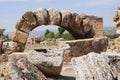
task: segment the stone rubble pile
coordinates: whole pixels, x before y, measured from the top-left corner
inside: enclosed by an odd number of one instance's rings
[[[3,80],[47,80],[46,76],[44,75],[55,76],[56,76],[60,74],[63,62],[63,56],[64,50],[62,49],[54,49],[48,50],[50,49],[44,50],[44,49],[42,50],[31,50],[31,51],[27,53],[23,53],[19,52],[13,53],[8,56],[8,61],[6,62],[1,62],[0,65],[0,80],[2,79]]]

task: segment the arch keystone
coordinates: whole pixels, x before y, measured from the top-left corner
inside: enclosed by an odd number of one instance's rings
[[[34,11],[34,15],[35,15],[37,19],[38,25],[44,25],[48,23],[48,16],[49,18],[48,11],[46,9],[40,8]]]
[[[48,24],[57,25],[59,26],[61,22],[62,17],[60,11],[57,10],[53,8],[49,8],[48,10],[49,14],[49,19]]]

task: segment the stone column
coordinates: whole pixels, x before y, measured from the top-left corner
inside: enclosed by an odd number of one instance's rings
[[[115,13],[115,15],[113,19],[114,19],[114,22],[117,27],[116,30],[117,35],[118,33],[118,37],[115,41],[115,45],[116,47],[120,47],[120,7],[118,7],[118,9]]]

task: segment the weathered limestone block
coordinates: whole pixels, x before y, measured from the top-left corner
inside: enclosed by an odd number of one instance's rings
[[[3,34],[5,30],[6,29],[0,29],[0,35],[4,35]]]
[[[82,19],[80,15],[76,13],[72,13],[72,21],[71,19],[72,23],[71,21],[71,27],[70,25],[71,29],[75,30],[76,34],[77,33],[83,34],[83,30],[81,29],[81,25]]]
[[[2,52],[8,54],[10,54],[14,52],[20,52],[21,51],[21,47],[18,43],[14,42],[4,42],[2,46]]]
[[[119,34],[120,34],[120,27],[117,27],[116,29],[116,33]]]
[[[31,30],[30,24],[28,24],[26,20],[22,19],[19,19],[16,23],[16,27],[17,29],[22,31],[26,33],[29,33]]]
[[[47,79],[41,71],[27,60],[26,53],[14,53],[9,56],[8,68],[10,76],[12,80],[47,80]]]
[[[74,20],[74,26],[79,26],[79,28],[82,20],[82,19],[80,15],[76,13],[74,13],[73,12],[72,17]]]
[[[72,57],[71,52],[71,48],[68,43],[67,45],[65,41],[60,41],[59,40],[58,45],[60,48],[64,49],[64,55],[63,59],[64,57],[64,62],[70,62],[71,60],[71,55]]]
[[[30,62],[31,63],[37,66],[40,71],[41,71],[46,75],[52,76],[57,75],[59,75],[61,71],[63,60],[63,53],[64,53],[63,49],[58,50],[60,49],[55,49],[51,50],[53,49],[49,50],[45,51],[47,50],[43,50],[43,52],[40,50],[35,51],[35,50],[30,51],[28,55],[28,59]]]
[[[35,16],[33,12],[31,11],[26,11],[28,12],[24,13],[22,17],[25,19],[30,26],[29,27],[33,28],[37,26],[37,21]]]
[[[37,44],[39,44],[44,41],[44,37],[40,36],[35,36],[34,38],[34,42]]]
[[[119,37],[115,39],[115,47],[120,47],[120,37]]]
[[[48,21],[49,15],[47,10],[42,8],[40,8],[34,11],[34,15],[36,16],[38,24],[40,25],[44,25],[48,23]]]
[[[110,67],[112,66],[108,63],[110,62],[108,57],[104,56],[106,55],[102,55],[95,53],[88,53],[90,54],[86,55],[80,57],[74,58],[70,61],[72,61],[72,64],[76,73],[76,80],[118,80],[117,77],[117,71],[115,67],[115,66]]]
[[[12,34],[12,39],[14,42],[23,43],[21,44],[26,44],[27,39],[29,35],[28,33],[25,33],[19,30],[15,29]]]
[[[1,53],[3,41],[1,39],[0,42],[0,55],[2,52]]]
[[[95,38],[87,39],[76,40],[68,41],[61,41],[62,44],[60,45],[62,45],[61,48],[67,45],[64,44],[68,44],[70,47],[70,51],[68,46],[68,49],[67,47],[65,48],[69,50],[69,53],[65,54],[64,53],[64,58],[68,58],[65,60],[69,61],[67,60],[71,60],[72,57],[77,57],[88,54],[90,52],[95,52],[99,53],[107,50],[108,42],[107,38],[103,37],[99,38]]]
[[[115,13],[114,18],[113,18],[116,26],[119,27],[120,27],[120,9],[118,7],[118,9]]]
[[[0,40],[4,40],[4,35],[0,35]]]
[[[17,29],[22,31],[28,33],[37,26],[37,21],[35,15],[31,12],[33,11],[27,11],[27,12],[23,14],[22,18],[17,21],[16,23],[16,27]]]
[[[73,14],[67,11],[61,11],[62,17],[62,18],[61,26],[63,26],[67,28],[70,26],[71,26],[72,21],[71,23],[72,15]]]
[[[12,80],[10,76],[8,68],[10,67],[7,65],[7,62],[1,62],[0,65],[0,80]]]
[[[118,53],[108,53],[104,55],[108,56],[109,60],[109,63],[112,69],[114,69],[115,68],[117,72],[117,74],[116,72],[118,80],[120,80],[120,54]]]
[[[49,19],[48,23],[54,25],[58,25],[59,26],[61,22],[62,17],[60,11],[57,10],[53,8],[49,8],[48,10],[49,14]]]
[[[8,54],[1,54],[0,57],[0,63],[5,62],[9,61],[8,60]]]
[[[92,30],[94,34],[93,36],[94,38],[103,37],[103,19],[101,17],[93,16],[89,16],[89,21],[91,22],[89,22],[92,27]]]
[[[89,19],[87,18],[85,19],[83,19],[83,23],[82,26],[84,30],[83,34],[84,33],[85,33],[89,31],[90,31],[91,28]]]

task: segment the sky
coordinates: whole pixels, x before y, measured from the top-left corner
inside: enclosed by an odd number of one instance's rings
[[[79,14],[83,14],[94,15],[99,17],[103,17],[104,22],[103,25],[104,27],[108,27],[111,26],[115,27],[113,20],[114,14],[118,7],[119,5],[120,7],[120,0],[0,0],[0,28],[5,28],[7,32],[8,31],[13,31],[15,27],[16,21],[21,18],[22,15],[27,11],[32,10],[30,11],[34,11],[38,8],[55,8],[59,10],[66,10],[72,12],[72,13],[75,12]],[[44,29],[44,28],[45,27],[41,28]]]

